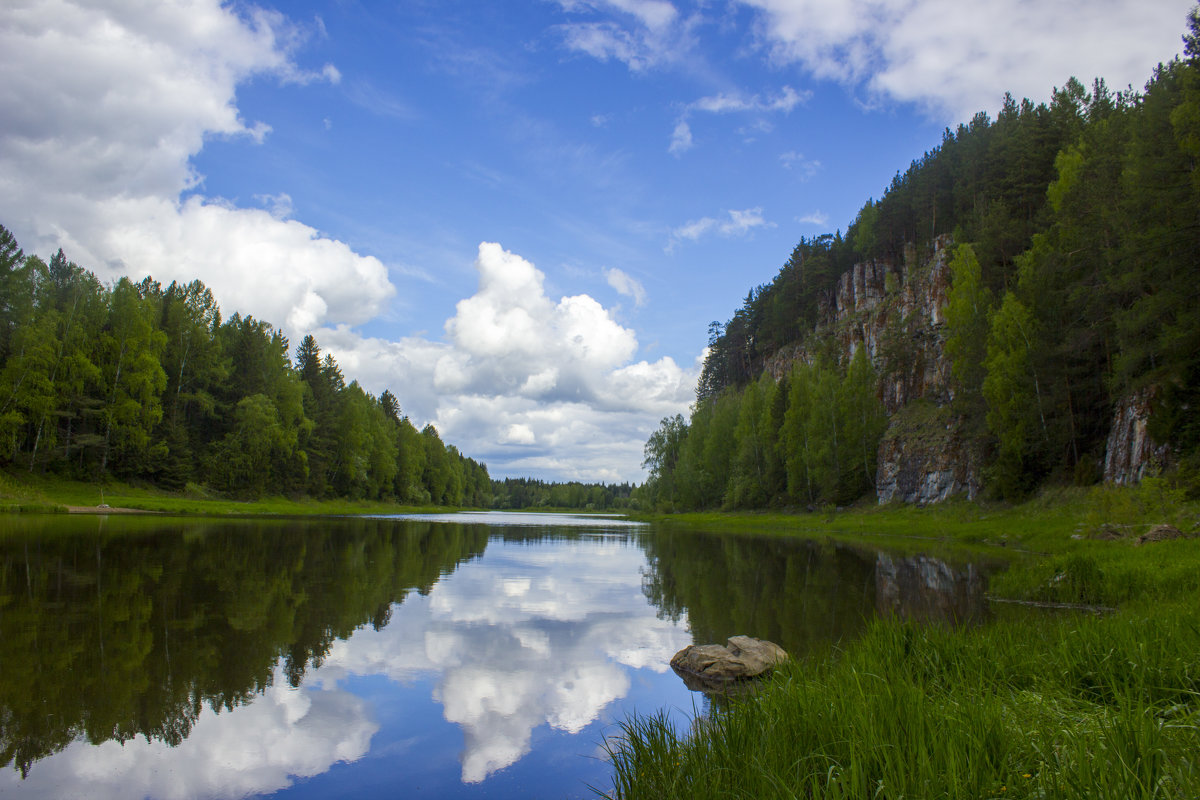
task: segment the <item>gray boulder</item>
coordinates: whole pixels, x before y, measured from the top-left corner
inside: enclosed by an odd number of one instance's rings
[[[771,642],[741,635],[728,638],[726,646],[714,644],[688,646],[676,653],[669,663],[690,689],[705,692],[726,691],[754,678],[767,674],[777,665],[789,659],[787,653],[779,646]]]

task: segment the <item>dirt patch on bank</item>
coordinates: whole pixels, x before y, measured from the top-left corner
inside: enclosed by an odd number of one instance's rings
[[[112,507],[105,505],[97,506],[66,506],[68,512],[74,514],[155,514],[159,512],[142,509],[127,508],[121,507]]]

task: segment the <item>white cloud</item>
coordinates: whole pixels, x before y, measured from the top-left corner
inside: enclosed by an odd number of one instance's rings
[[[364,337],[353,328],[378,317],[396,293],[384,264],[298,220],[287,193],[261,194],[251,208],[206,195],[192,160],[214,136],[264,142],[270,127],[242,117],[236,104],[237,86],[257,76],[295,84],[342,80],[335,66],[305,71],[292,60],[306,34],[277,14],[209,0],[183,0],[131,7],[120,4],[0,3],[0,218],[29,252],[51,253],[58,248],[105,280],[150,274],[160,281],[200,279],[212,289],[226,316],[238,310],[281,326],[292,340],[312,331],[350,376],[375,393],[391,387],[415,421],[435,423],[446,439],[503,474],[514,470],[565,479],[639,480],[642,444],[664,413],[684,412],[693,397],[697,368],[672,361],[634,362],[638,339],[593,298],[583,294],[550,299],[541,271],[495,244],[479,248],[479,290],[461,302],[441,341],[417,336],[397,341]],[[609,6],[642,30],[677,37],[687,26],[662,4],[624,2]],[[411,115],[400,101],[368,92],[364,100],[382,114]],[[623,284],[637,303],[636,283]],[[352,100],[368,84],[346,90]],[[391,264],[398,273],[424,274]],[[618,375],[625,394],[612,391]]]
[[[693,138],[689,124],[684,119],[677,122],[673,131],[668,151],[672,155],[678,156],[692,148],[693,144]]]
[[[766,227],[775,227],[774,223],[768,221],[763,217],[761,206],[742,210],[729,210],[727,218],[705,217],[690,221],[672,231],[666,250],[671,251],[680,242],[685,240],[694,241],[711,234],[727,238],[745,235],[757,228]]]
[[[691,148],[693,144],[689,118],[694,112],[722,115],[739,113],[760,114],[780,113],[788,114],[797,106],[807,101],[811,96],[811,92],[798,92],[789,86],[784,86],[780,92],[773,96],[748,95],[739,92],[721,93],[701,98],[686,105],[676,123],[668,151],[677,157]],[[769,132],[773,129],[772,123],[764,118],[759,118],[748,125],[740,127],[737,132],[752,141],[753,134]]]
[[[276,13],[253,9],[243,15],[215,0],[186,3],[122,4],[6,3],[0,11],[0,117],[5,120],[0,139],[0,219],[31,252],[52,252],[58,247],[105,279],[151,274],[160,280],[199,278],[212,288],[227,314],[238,309],[286,326],[293,335],[320,324],[360,323],[378,314],[393,293],[384,265],[290,218],[290,198],[283,194],[265,200],[269,209],[239,208],[217,198],[183,194],[203,187],[190,162],[210,136],[245,137],[261,143],[270,127],[242,119],[235,104],[236,85],[256,75],[270,75],[284,83],[337,82],[341,75],[332,64],[314,73],[297,67],[290,56],[306,34]]]
[[[477,375],[472,387],[476,393],[488,393],[498,385],[526,381],[530,375],[555,365],[562,375],[552,386],[538,382],[541,397],[567,380],[567,390],[578,391],[593,371],[608,371],[630,360],[638,347],[633,331],[619,326],[596,301],[587,295],[567,296],[555,303],[544,294],[544,275],[526,260],[503,249],[498,243],[481,243],[476,265],[481,280],[476,294],[458,303],[456,316],[446,323],[446,330],[458,353],[468,355]]]
[[[499,439],[499,444],[507,444],[530,445],[535,443],[536,439],[535,435],[529,426],[525,424],[514,423],[507,426],[502,433]]]
[[[637,306],[641,306],[645,303],[646,297],[645,289],[641,283],[618,268],[612,268],[605,271],[606,280],[611,287],[621,295],[631,298]]]
[[[797,63],[814,76],[863,86],[876,95],[924,106],[932,113],[947,120],[964,121],[978,110],[997,110],[1006,90],[1018,98],[1047,99],[1051,88],[1075,76],[1087,83],[1094,77],[1104,77],[1112,87],[1139,86],[1149,77],[1150,67],[1180,51],[1180,39],[1191,0],[1096,0],[1083,9],[1077,3],[1036,0],[739,0],[758,11],[760,39],[779,63]]]
[[[699,99],[688,106],[690,110],[719,114],[750,112],[770,113],[777,112],[786,114],[791,112],[795,107],[807,101],[812,93],[808,91],[798,92],[789,86],[784,86],[780,93],[773,97],[762,98],[758,95],[747,96],[739,93],[723,93]]]
[[[630,70],[639,71],[677,61],[693,46],[692,30],[697,20],[693,18],[684,18],[672,4],[661,0],[560,0],[559,4],[567,13],[584,15],[588,18],[556,26],[568,48],[603,61],[612,59],[624,63]],[[609,17],[598,21],[591,18],[598,14]]]
[[[809,224],[821,227],[826,226],[829,221],[829,216],[825,213],[818,210],[797,218],[797,222],[804,224]]]
[[[822,165],[819,160],[805,158],[803,154],[794,151],[790,151],[780,155],[780,160],[784,167],[799,174],[801,180],[807,180],[811,178],[821,169]]]
[[[347,375],[353,375],[374,394],[391,387],[416,425],[433,422],[443,437],[469,455],[488,464],[492,474],[531,475],[561,479],[619,481],[640,479],[643,444],[663,416],[685,412],[693,399],[699,363],[681,367],[672,358],[633,361],[639,345],[633,331],[618,324],[607,310],[588,294],[553,299],[546,295],[544,275],[533,264],[493,243],[481,243],[475,265],[480,280],[475,294],[457,303],[456,314],[446,324],[447,341],[439,342],[413,336],[396,342],[364,337],[344,325],[316,331],[321,347],[334,355]],[[735,211],[719,226],[729,230],[762,223],[760,210]],[[625,275],[635,303],[639,284]]]

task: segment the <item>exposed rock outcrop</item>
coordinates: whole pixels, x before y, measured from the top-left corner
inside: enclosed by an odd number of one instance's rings
[[[1121,485],[1130,485],[1138,482],[1148,474],[1153,474],[1166,465],[1170,456],[1170,448],[1166,445],[1155,444],[1148,433],[1148,422],[1154,395],[1154,389],[1143,389],[1124,398],[1116,406],[1106,445],[1103,477],[1106,482]]]
[[[746,636],[739,635],[728,638],[726,646],[716,644],[690,645],[677,652],[670,661],[670,665],[690,689],[698,691],[722,691],[741,682],[764,675],[788,659],[787,653],[775,643]]]
[[[893,415],[879,446],[876,479],[877,498],[881,504],[896,501],[921,505],[940,502],[956,495],[963,494],[973,500],[980,487],[979,468],[980,455],[968,445],[963,433],[964,421],[953,414],[949,408],[921,398],[911,403]]]
[[[841,276],[836,290],[820,304],[816,338],[833,338],[847,358],[863,346],[881,378],[881,398],[889,413],[893,413],[912,400],[926,397],[945,403],[952,398],[950,367],[944,353],[944,309],[950,286],[949,253],[953,243],[948,236],[938,236],[926,261],[919,260],[914,250],[907,253],[902,267],[884,260],[863,261]],[[811,362],[812,354],[803,342],[782,348],[768,359],[764,368],[778,381],[798,362]]]
[[[949,236],[937,237],[923,259],[910,247],[900,264],[886,259],[861,262],[841,276],[835,289],[818,303],[818,322],[810,338],[780,349],[767,360],[764,368],[778,381],[798,362],[809,363],[831,340],[846,362],[864,347],[879,377],[879,397],[892,420],[878,450],[876,485],[878,502],[935,503],[957,495],[976,496],[982,484],[982,455],[971,446],[979,437],[966,434],[979,429],[982,421],[959,419],[948,410],[954,393],[950,359],[945,355],[945,310],[951,286],[950,255],[954,245]],[[1153,442],[1147,430],[1154,390],[1143,390],[1127,397],[1115,407],[1104,460],[1104,481],[1117,484],[1133,484],[1169,464],[1170,447]]]
[[[879,397],[893,420],[878,452],[877,491],[880,502],[933,503],[964,493],[973,498],[979,487],[979,457],[967,451],[960,421],[946,411],[940,419],[925,419],[915,425],[906,408],[919,399],[935,409],[946,406],[953,398],[950,364],[945,354],[944,309],[950,289],[949,255],[953,244],[948,236],[939,236],[923,261],[912,248],[906,253],[902,266],[885,260],[863,261],[842,275],[835,291],[820,304],[815,339],[833,339],[847,360],[862,346],[880,377]],[[778,381],[798,362],[811,362],[812,354],[803,342],[780,350],[767,361],[766,370]],[[931,417],[928,409],[922,408],[920,416]]]
[[[1167,524],[1158,524],[1140,536],[1135,541],[1135,545],[1141,545],[1154,542],[1167,541],[1180,538],[1195,538],[1197,533],[1184,533],[1174,526]]]

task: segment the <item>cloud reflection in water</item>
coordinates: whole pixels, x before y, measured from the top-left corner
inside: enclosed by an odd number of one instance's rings
[[[276,669],[275,684],[252,703],[219,713],[203,708],[189,736],[175,748],[159,740],[134,739],[122,744],[114,739],[95,746],[80,740],[51,756],[23,782],[15,769],[0,774],[0,795],[19,797],[85,797],[94,800],[146,797],[176,800],[187,798],[236,797],[275,791],[290,786],[294,777],[308,777],[326,772],[335,762],[356,760],[365,755],[378,728],[364,700],[336,687],[325,690],[289,689],[281,670]]]
[[[683,626],[658,617],[642,590],[645,553],[627,536],[590,535],[568,539],[526,538],[493,536],[483,556],[460,566],[423,594],[415,592],[392,608],[391,622],[380,631],[364,626],[347,639],[334,641],[320,667],[309,670],[299,689],[289,688],[281,663],[267,692],[231,709],[201,708],[188,737],[175,747],[142,738],[92,745],[81,739],[43,760],[24,782],[14,769],[0,774],[0,795],[17,797],[162,798],[229,798],[288,790],[298,779],[322,775],[341,761],[367,763],[372,744],[385,750],[380,720],[406,716],[432,748],[454,726],[463,732],[459,770],[444,776],[453,783],[477,784],[531,752],[533,732],[542,726],[565,737],[582,732],[612,703],[631,694],[633,669],[665,673],[670,655],[691,640]],[[400,776],[419,766],[381,753],[387,772]],[[387,692],[357,696],[373,676],[386,677]],[[599,733],[567,747],[582,755],[594,755]],[[423,718],[433,701],[440,705],[444,722]],[[318,784],[305,785],[300,794],[311,794]]]
[[[381,632],[363,631],[335,645],[315,678],[333,684],[344,676],[382,674],[402,683],[429,671],[439,676],[433,697],[442,705],[445,719],[463,728],[462,781],[473,784],[529,753],[531,732],[542,724],[573,735],[597,719],[606,705],[626,695],[630,688],[629,670],[646,668],[665,673],[670,656],[691,640],[686,631],[672,622],[658,618],[642,592],[640,574],[645,556],[637,546],[617,540],[594,539],[530,544],[493,541],[483,559],[463,566],[434,587],[427,597],[413,597],[395,611],[390,625]]]

